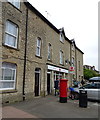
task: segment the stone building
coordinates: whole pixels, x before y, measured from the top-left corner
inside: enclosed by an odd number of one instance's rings
[[[23,88],[22,90],[23,85],[23,81],[24,77],[23,78],[24,70],[24,60],[25,48],[26,30],[26,8],[24,4],[23,3],[19,3],[18,5],[13,4],[15,3],[5,2],[0,3],[1,4],[2,4],[2,40],[2,73],[0,83],[0,90],[2,90],[2,101],[8,103],[8,102],[19,101],[23,100]],[[20,4],[21,6],[19,10],[19,8]]]
[[[58,29],[51,23],[39,12],[29,3],[27,2],[19,2],[16,4],[15,2],[11,2],[8,0],[9,2],[2,3],[2,73],[0,83],[1,83],[0,88],[1,94],[2,92],[3,103],[7,103],[17,101],[21,101],[27,99],[31,99],[35,97],[36,96],[43,96],[54,93],[54,81],[57,79],[64,78],[68,79],[68,84],[72,86],[72,80],[74,79],[77,81],[81,80],[81,78],[83,75],[83,53],[76,45],[74,40],[69,40],[66,36],[64,30],[64,28]]]
[[[83,65],[84,69],[94,70],[95,72],[95,69],[96,71],[95,66],[85,65],[84,66]]]

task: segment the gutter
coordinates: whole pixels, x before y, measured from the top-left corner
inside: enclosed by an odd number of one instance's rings
[[[25,36],[25,47],[24,60],[24,64],[23,77],[23,89],[22,87],[23,91],[22,89],[23,95],[23,102],[25,99],[25,82],[26,70],[26,66],[27,58],[26,60],[27,50],[27,42],[28,38],[27,38],[28,24],[28,7],[26,10],[26,25],[25,29],[26,27]]]

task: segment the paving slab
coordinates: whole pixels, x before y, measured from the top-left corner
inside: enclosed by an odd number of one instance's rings
[[[37,118],[37,117],[33,115],[28,113],[29,112],[24,112],[23,110],[15,108],[16,107],[10,106],[5,106],[4,108],[3,106],[2,113],[2,117],[5,118]]]
[[[3,118],[98,118],[98,111],[99,113],[98,109],[99,105],[97,103],[93,102],[88,102],[88,104],[87,108],[83,108],[79,107],[79,100],[73,100],[69,99],[68,98],[67,103],[60,103],[59,100],[59,96],[54,96],[50,95],[50,96],[35,98],[32,100],[25,101],[16,103],[10,104],[6,106],[3,106]]]

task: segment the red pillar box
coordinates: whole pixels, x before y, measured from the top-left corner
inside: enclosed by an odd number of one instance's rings
[[[65,79],[60,79],[60,100],[58,100],[62,103],[68,102],[67,101],[67,81],[69,80]]]

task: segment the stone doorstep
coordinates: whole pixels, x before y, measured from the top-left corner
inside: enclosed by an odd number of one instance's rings
[[[6,106],[2,108],[2,117],[5,118],[37,118],[37,117],[28,113],[14,107],[10,106]]]

